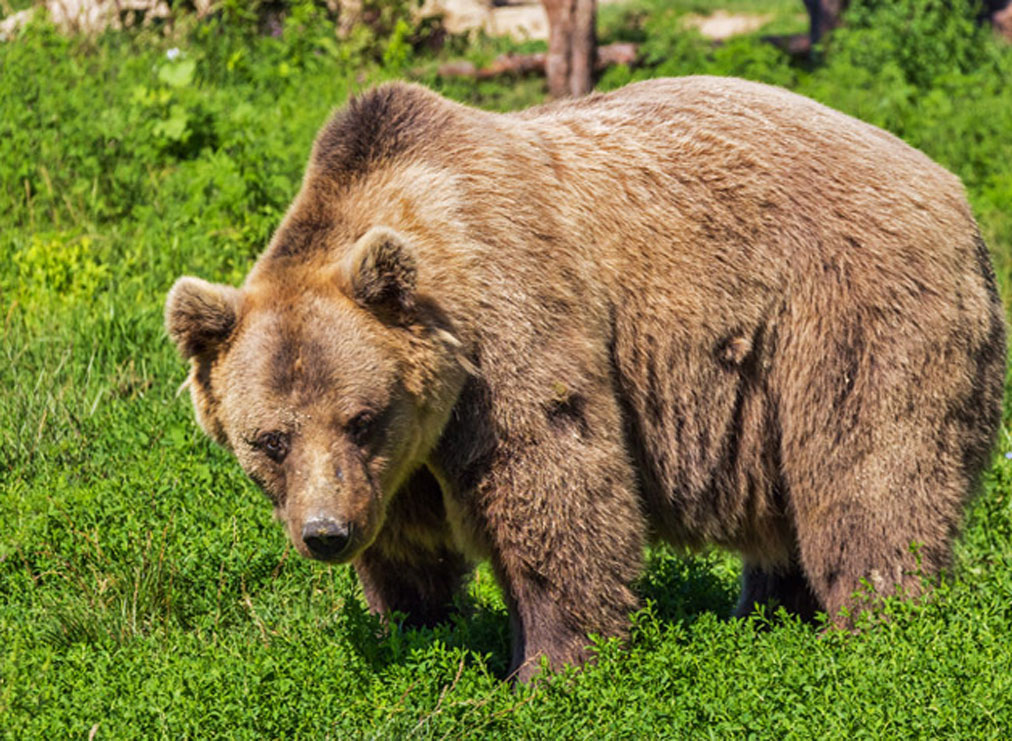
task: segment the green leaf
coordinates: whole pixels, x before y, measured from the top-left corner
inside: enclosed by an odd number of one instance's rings
[[[175,141],[179,141],[183,139],[186,132],[188,117],[187,111],[183,106],[176,104],[171,107],[169,117],[155,124],[153,131],[155,135]]]
[[[188,86],[192,81],[194,75],[196,64],[195,60],[191,59],[184,59],[180,61],[164,64],[159,70],[158,76],[159,80],[175,88],[182,88]]]

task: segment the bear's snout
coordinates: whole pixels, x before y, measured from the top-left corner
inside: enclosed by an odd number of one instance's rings
[[[308,549],[315,558],[326,561],[338,560],[348,548],[351,541],[352,527],[350,523],[342,523],[331,517],[317,517],[307,521],[302,529],[302,539]]]

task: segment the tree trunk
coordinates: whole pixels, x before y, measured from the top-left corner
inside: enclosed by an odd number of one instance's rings
[[[803,0],[810,17],[810,38],[812,46],[820,42],[825,35],[840,24],[841,15],[848,5],[847,0]]]
[[[458,60],[440,65],[437,73],[442,77],[468,77],[476,79],[488,79],[507,74],[519,75],[546,72],[546,53],[534,53],[532,54],[502,54],[486,67],[478,68],[470,61]],[[597,48],[595,72],[602,71],[611,65],[625,65],[631,67],[636,65],[638,56],[638,45],[631,43],[614,43]],[[412,73],[421,77],[425,72],[419,68]]]
[[[596,52],[595,22],[596,18],[596,0],[543,0],[549,23],[549,45],[546,63],[546,71],[550,94],[554,97],[583,96],[592,90]]]

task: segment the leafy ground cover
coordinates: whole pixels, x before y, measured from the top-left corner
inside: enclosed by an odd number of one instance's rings
[[[314,132],[350,92],[391,77],[412,76],[455,99],[505,110],[543,100],[541,79],[441,80],[437,62],[455,54],[481,62],[508,47],[501,39],[452,40],[435,53],[392,7],[378,30],[358,29],[347,42],[335,42],[329,21],[311,4],[294,5],[280,38],[261,37],[239,4],[226,4],[217,20],[178,23],[167,36],[154,30],[70,40],[39,24],[0,48],[0,523],[0,734],[20,738],[95,737],[566,737],[1008,737],[1012,724],[1012,467],[1008,429],[959,543],[956,570],[925,604],[889,604],[884,619],[857,635],[829,634],[774,616],[728,620],[737,591],[737,560],[717,551],[688,557],[660,547],[651,551],[629,646],[600,643],[597,665],[515,691],[500,680],[508,662],[508,620],[488,570],[478,569],[453,623],[423,632],[386,627],[367,615],[351,570],[308,563],[293,555],[263,500],[227,455],[204,439],[177,388],[185,374],[161,328],[161,305],[170,283],[183,272],[236,284],[264,245],[295,192]],[[1006,297],[1012,282],[1012,52],[939,1],[860,2],[815,63],[794,63],[752,35],[715,47],[675,22],[701,3],[643,0],[601,11],[602,40],[630,39],[642,43],[643,67],[610,69],[599,82],[603,90],[649,76],[700,73],[737,75],[787,86],[898,133],[961,176],[993,252]],[[735,0],[734,9],[780,12],[783,27],[797,12],[780,2]]]

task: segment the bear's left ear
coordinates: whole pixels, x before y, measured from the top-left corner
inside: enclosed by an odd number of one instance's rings
[[[403,238],[394,231],[384,227],[373,227],[355,243],[341,263],[339,275],[345,291],[349,297],[384,320],[399,323],[407,322],[414,313],[417,282],[417,264],[414,254]]]

